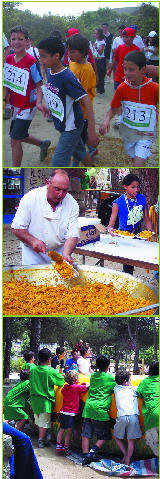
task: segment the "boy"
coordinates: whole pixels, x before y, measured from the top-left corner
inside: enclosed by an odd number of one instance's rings
[[[123,459],[123,463],[129,465],[133,453],[134,447],[134,440],[142,437],[141,431],[138,418],[139,413],[137,396],[136,392],[136,388],[131,385],[131,378],[129,372],[122,369],[116,373],[115,378],[117,384],[114,389],[117,411],[117,416],[116,423],[114,427],[114,436],[117,443],[124,455]],[[123,440],[125,433],[127,434],[128,446],[127,451]]]
[[[25,423],[28,418],[29,408],[29,404],[26,404],[30,397],[30,385],[29,381],[30,369],[27,370],[21,370],[20,375],[20,381],[9,391],[4,400],[4,417],[8,422],[14,420],[16,423],[16,428],[19,430],[23,430]]]
[[[122,109],[122,121],[120,133],[124,140],[124,146],[126,151],[134,160],[134,166],[144,166],[146,160],[150,154],[150,147],[156,124],[156,109],[159,99],[159,88],[158,84],[144,76],[146,63],[145,55],[141,52],[136,51],[127,54],[124,60],[124,70],[126,79],[117,89],[111,102],[111,108],[107,113],[106,117],[99,130],[102,135],[104,135],[106,131],[109,132],[111,118],[116,114],[117,110]]]
[[[62,346],[60,346],[56,348],[56,355],[54,356],[52,356],[51,361],[51,368],[52,366],[55,370],[58,365],[59,367],[59,372],[62,373],[64,365],[64,359],[66,354],[65,352],[65,348]]]
[[[87,57],[89,50],[89,43],[88,39],[79,34],[77,34],[70,37],[67,42],[68,46],[69,55],[70,59],[69,66],[70,69],[79,80],[82,86],[85,90],[93,105],[93,101],[95,96],[96,76],[91,64],[87,61]],[[81,105],[82,109],[84,118],[84,124],[81,136],[84,143],[85,144],[87,140],[88,134],[88,122],[86,112],[82,103]],[[93,147],[88,146],[90,155],[92,157],[99,152],[92,148]]]
[[[39,351],[38,357],[39,359],[39,365],[31,369],[30,374],[30,386],[31,404],[34,414],[35,419],[35,423],[39,428],[39,434],[38,447],[41,448],[45,447],[47,444],[47,439],[46,435],[47,431],[51,426],[51,414],[54,404],[55,400],[54,385],[63,386],[64,382],[63,376],[51,367],[51,352],[48,348],[44,348]]]
[[[141,50],[135,45],[133,43],[135,36],[135,30],[132,28],[126,27],[122,32],[122,39],[124,43],[124,44],[118,46],[118,48],[116,49],[114,61],[114,66],[117,66],[115,74],[114,87],[115,91],[121,82],[125,81],[124,80],[124,69],[123,67],[124,63],[124,59],[127,54],[132,51],[137,50]]]
[[[111,423],[109,413],[110,408],[112,399],[112,394],[116,383],[112,375],[107,372],[110,364],[110,360],[107,356],[103,355],[99,355],[96,359],[96,367],[97,371],[92,374],[91,377],[89,392],[86,401],[83,413],[84,421],[82,433],[82,449],[84,458],[81,465],[86,465],[97,459],[97,455],[100,448],[102,447],[106,440],[111,440],[111,435],[110,431]],[[97,442],[89,452],[89,442],[91,437],[94,432],[97,436]]]
[[[20,25],[12,28],[11,33],[11,45],[15,53],[7,56],[4,68],[4,81],[3,104],[4,110],[8,94],[10,94],[10,102],[12,106],[12,119],[10,131],[12,154],[12,166],[19,167],[21,164],[23,153],[22,146],[22,142],[32,144],[40,147],[40,160],[43,160],[47,154],[47,149],[51,143],[50,140],[46,140],[42,141],[30,135],[28,132],[29,127],[36,112],[36,99],[35,92],[36,88],[39,88],[42,83],[42,77],[37,65],[36,59],[26,52],[26,41],[29,37],[27,29]]]
[[[86,383],[78,384],[78,373],[74,371],[68,371],[65,375],[65,382],[68,383],[64,385],[61,391],[63,396],[63,404],[62,408],[60,412],[60,428],[57,437],[57,443],[56,452],[60,453],[64,452],[65,454],[69,454],[69,446],[70,440],[74,426],[74,417],[78,414],[79,410],[79,398],[82,393],[86,392],[90,385]],[[63,448],[62,443],[63,433],[67,430],[67,434],[66,434]]]
[[[144,421],[145,432],[146,444],[149,445],[154,454],[157,456],[159,455],[159,362],[155,361],[150,364],[149,369],[149,376],[142,380],[139,385],[137,389],[137,393],[138,397],[143,398],[142,410]]]
[[[47,69],[47,84],[43,88],[45,99],[52,114],[55,127],[61,133],[59,141],[56,147],[52,161],[52,166],[57,167],[66,167],[70,166],[70,161],[73,154],[75,160],[81,161],[87,166],[91,166],[91,160],[89,154],[86,152],[84,144],[81,138],[81,134],[83,127],[83,115],[79,101],[81,101],[85,107],[88,119],[88,141],[94,148],[99,142],[98,136],[95,131],[93,108],[86,92],[77,79],[70,70],[63,66],[61,59],[64,53],[64,45],[57,37],[45,39],[39,42],[38,47],[40,56],[40,60]],[[37,108],[45,115],[50,112],[42,104],[42,90],[38,92],[37,99]]]
[[[35,366],[34,362],[35,360],[34,356],[34,352],[32,351],[27,351],[27,350],[23,352],[23,356],[25,361],[25,369],[30,369],[34,367]]]

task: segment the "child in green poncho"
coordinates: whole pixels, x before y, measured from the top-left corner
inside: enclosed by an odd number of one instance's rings
[[[97,371],[91,375],[90,386],[83,413],[84,421],[82,433],[82,448],[84,459],[83,457],[82,465],[86,465],[95,460],[96,460],[99,449],[102,447],[106,440],[111,440],[111,434],[110,430],[111,424],[109,413],[110,408],[112,399],[112,394],[114,390],[116,383],[113,376],[109,373],[107,373],[110,364],[110,360],[107,356],[103,355],[99,355],[96,360],[96,367]],[[97,442],[89,452],[89,442],[94,432],[97,436]]]
[[[30,351],[26,350],[23,352],[23,356],[25,361],[25,369],[30,369],[35,366],[34,362],[35,360],[34,356],[34,352],[29,350]]]
[[[16,428],[19,430],[23,430],[25,423],[28,418],[29,408],[29,404],[26,404],[30,397],[30,388],[29,379],[30,369],[26,370],[21,370],[20,375],[20,381],[9,391],[4,400],[4,417],[8,422],[13,420],[16,421]]]
[[[149,445],[155,456],[159,456],[159,362],[155,361],[150,364],[149,369],[149,376],[142,380],[137,389],[137,396],[144,399],[142,406],[142,410],[144,421],[145,432],[146,444]]]
[[[55,369],[51,367],[51,352],[48,348],[44,348],[40,350],[38,355],[39,359],[39,365],[34,367],[30,371],[30,386],[31,404],[35,419],[35,423],[39,428],[39,434],[38,447],[43,448],[48,444],[47,439],[47,432],[51,427],[51,413],[53,409],[55,401],[55,397],[54,386],[56,385],[61,387],[64,383],[64,377]]]

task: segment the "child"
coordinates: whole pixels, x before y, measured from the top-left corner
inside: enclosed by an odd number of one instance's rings
[[[35,92],[36,88],[39,88],[42,83],[42,77],[37,65],[36,59],[26,52],[26,41],[29,37],[27,29],[20,25],[12,28],[11,33],[11,45],[15,53],[7,56],[4,68],[4,85],[3,102],[4,108],[9,91],[10,95],[10,102],[12,106],[12,120],[10,130],[12,153],[12,166],[19,167],[21,164],[23,153],[22,146],[22,142],[33,144],[40,147],[40,160],[43,160],[47,154],[47,149],[51,143],[50,140],[46,140],[42,141],[30,135],[28,132],[29,127],[36,112],[36,99]]]
[[[94,49],[95,56],[95,60],[97,68],[99,80],[97,87],[97,92],[101,94],[105,93],[104,85],[104,81],[106,72],[106,65],[105,48],[106,44],[105,39],[105,35],[104,37],[102,28],[98,28],[96,29],[95,30],[95,36],[96,40],[93,47]]]
[[[114,63],[115,67],[117,64],[116,73],[115,71],[114,89],[116,90],[119,85],[124,81],[124,59],[127,54],[135,50],[139,51],[140,49],[139,47],[133,44],[133,43],[135,36],[135,31],[133,28],[127,27],[122,32],[122,39],[124,43],[124,44],[118,46],[115,53]]]
[[[84,421],[82,433],[82,449],[84,458],[82,464],[82,465],[86,465],[93,461],[93,460],[97,460],[97,456],[99,449],[104,445],[105,441],[111,439],[110,427],[110,421],[109,412],[111,404],[112,398],[112,394],[116,383],[113,377],[110,373],[107,373],[110,364],[110,360],[107,356],[103,355],[99,355],[96,359],[96,369],[98,370],[91,375],[90,386],[83,413]],[[97,442],[89,452],[89,442],[91,437],[94,432],[97,436]]]
[[[124,60],[124,71],[126,79],[118,88],[111,102],[111,108],[107,113],[106,117],[99,130],[102,135],[104,135],[106,131],[109,132],[111,119],[121,107],[122,109],[122,121],[120,133],[124,140],[124,146],[126,151],[134,160],[134,166],[144,166],[146,160],[150,155],[150,147],[152,143],[152,139],[156,123],[156,109],[159,99],[159,89],[158,84],[144,76],[146,63],[146,59],[144,53],[135,51],[127,54]]]
[[[63,376],[51,367],[51,352],[48,348],[44,348],[40,350],[38,355],[39,359],[39,365],[34,367],[30,372],[30,386],[31,404],[34,414],[35,419],[35,423],[39,428],[39,434],[38,447],[41,448],[45,447],[47,443],[47,439],[46,435],[47,431],[51,426],[51,414],[52,410],[55,400],[54,385],[63,386],[64,382]]]
[[[118,199],[114,200],[112,208],[112,212],[109,223],[107,229],[110,234],[114,237],[114,225],[118,215],[119,219],[119,229],[122,231],[128,231],[137,234],[141,229],[141,225],[144,217],[146,226],[149,231],[153,231],[152,224],[149,218],[147,202],[145,197],[143,194],[139,194],[140,186],[140,179],[135,175],[131,173],[125,176],[122,183],[126,194],[121,195]],[[134,267],[130,265],[123,265],[123,271],[127,273],[133,274]]]
[[[83,127],[83,115],[79,101],[81,101],[85,107],[88,119],[88,141],[91,146],[96,147],[99,141],[98,136],[95,131],[95,125],[94,121],[93,108],[86,92],[71,71],[62,65],[61,59],[64,52],[64,45],[57,37],[45,39],[39,42],[38,47],[40,56],[40,60],[47,69],[47,83],[45,87],[43,87],[44,95],[48,106],[52,114],[55,127],[61,133],[60,138],[55,150],[52,162],[52,166],[58,166],[65,167],[70,166],[71,158],[73,154],[75,160],[83,162],[87,166],[91,166],[91,160],[89,154],[86,152],[84,144],[81,138],[81,134]],[[42,104],[42,93],[38,92],[37,107],[42,113],[47,114],[48,110]]]
[[[4,399],[4,417],[8,422],[13,420],[16,421],[16,428],[19,430],[23,430],[25,423],[28,418],[29,406],[27,402],[30,397],[30,386],[29,379],[30,369],[26,370],[21,370],[20,375],[20,380],[8,393]]]
[[[91,362],[89,358],[90,352],[90,347],[88,347],[82,346],[81,350],[80,351],[80,355],[82,355],[78,358],[77,363],[79,373],[86,375],[90,375],[92,373],[91,366]]]
[[[70,37],[67,42],[68,46],[69,55],[70,59],[69,66],[70,69],[79,80],[82,86],[85,90],[93,105],[93,101],[95,96],[96,76],[91,64],[87,61],[87,57],[89,50],[89,43],[88,39],[79,34],[77,34]],[[82,109],[84,118],[84,124],[82,132],[81,137],[85,145],[88,137],[88,122],[86,113],[83,104],[81,104]],[[88,145],[90,156],[95,156],[96,150],[89,146]]]
[[[141,431],[138,418],[139,413],[137,396],[136,392],[136,388],[131,385],[131,380],[130,373],[122,368],[116,373],[115,378],[117,384],[114,389],[117,411],[117,416],[116,423],[114,427],[114,436],[117,443],[124,455],[123,459],[123,463],[129,465],[133,453],[134,447],[134,440],[142,437]],[[125,435],[125,431],[127,435],[128,445],[127,451],[123,440]]]
[[[143,398],[142,410],[144,421],[145,432],[146,444],[149,445],[154,454],[157,456],[159,455],[159,362],[155,361],[150,364],[149,369],[149,376],[142,380],[139,385],[137,389],[137,393],[138,397]]]
[[[86,383],[78,384],[78,372],[70,370],[66,372],[65,377],[65,381],[68,383],[63,386],[62,390],[63,400],[63,404],[62,408],[60,412],[60,429],[57,436],[57,444],[56,451],[59,453],[63,453],[68,454],[69,450],[69,445],[72,432],[74,425],[74,417],[78,414],[79,410],[79,398],[81,394],[85,392],[89,388],[89,384]],[[67,429],[67,433],[65,437],[64,448],[61,443],[63,435]]]
[[[34,352],[32,351],[27,351],[27,350],[23,352],[23,356],[25,361],[25,369],[30,369],[34,367],[35,366],[34,362],[35,360],[34,356]]]
[[[64,365],[64,359],[66,354],[65,352],[65,348],[62,346],[60,346],[56,348],[56,355],[54,356],[52,356],[51,361],[51,368],[52,366],[55,370],[58,365],[59,367],[59,372],[62,373]]]

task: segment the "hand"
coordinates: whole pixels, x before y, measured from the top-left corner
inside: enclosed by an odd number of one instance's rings
[[[46,117],[50,116],[50,112],[49,108],[48,108],[40,103],[37,102],[36,105],[38,110],[42,112],[43,116]]]
[[[112,72],[113,71],[109,68],[107,72],[107,76],[109,76],[110,77]]]
[[[117,236],[114,232],[114,228],[109,226],[107,228],[108,233],[112,236]]]
[[[72,265],[73,265],[74,260],[72,258],[69,254],[65,254],[64,252],[63,257],[63,259]]]
[[[109,121],[105,121],[100,125],[99,132],[100,134],[104,136],[107,131],[107,134],[110,130],[110,125]]]
[[[98,135],[95,131],[91,131],[91,133],[88,129],[88,135],[87,144],[88,144],[93,147],[96,148],[98,145],[100,140]]]
[[[35,237],[32,241],[31,246],[34,251],[40,253],[44,253],[45,255],[46,251],[46,246],[44,242],[40,240],[39,240],[36,238]]]

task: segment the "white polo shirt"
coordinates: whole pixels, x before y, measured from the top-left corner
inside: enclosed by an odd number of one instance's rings
[[[21,200],[17,211],[11,226],[14,229],[27,229],[29,233],[45,243],[47,251],[52,250],[56,251],[62,254],[65,241],[69,238],[79,236],[78,231],[78,224],[79,206],[75,199],[68,193],[67,193],[65,197],[56,207],[54,212],[47,200],[47,186],[46,186],[33,189],[23,196]],[[51,261],[47,254],[37,253],[31,248],[25,244],[21,242],[22,252],[22,264],[25,265],[50,263]]]
[[[126,415],[132,415],[136,414],[139,415],[138,402],[137,398],[136,389],[134,386],[127,386],[119,385],[117,384],[114,389],[117,411],[117,417],[123,416]]]

